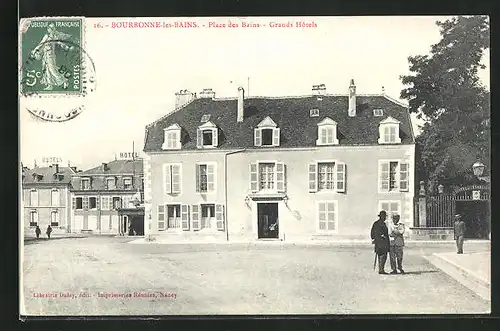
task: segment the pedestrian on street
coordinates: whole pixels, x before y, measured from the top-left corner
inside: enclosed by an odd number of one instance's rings
[[[465,223],[462,219],[461,215],[456,213],[455,217],[454,230],[454,238],[456,242],[457,248],[457,254],[463,254],[463,248],[465,232],[466,228]]]
[[[379,219],[373,223],[371,230],[371,236],[372,242],[374,246],[375,253],[378,258],[379,268],[379,274],[388,274],[385,271],[385,266],[387,259],[387,255],[389,251],[390,247],[389,237],[388,230],[387,226],[385,222],[386,218],[386,212],[382,210],[378,215]]]
[[[36,237],[38,240],[40,235],[41,234],[41,230],[37,224],[35,231]]]
[[[397,274],[397,270],[399,270],[401,274],[405,273],[402,266],[403,256],[404,239],[403,235],[405,231],[405,227],[403,223],[400,223],[400,215],[396,214],[393,214],[392,219],[393,223],[389,223],[388,230],[389,228],[390,246],[390,253],[389,251],[390,259],[390,263],[392,271],[391,274]]]
[[[50,223],[47,228],[46,233],[49,240],[50,238],[50,234],[51,236],[52,229],[50,225]]]

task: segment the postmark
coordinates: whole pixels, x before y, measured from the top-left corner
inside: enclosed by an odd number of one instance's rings
[[[27,110],[35,119],[50,122],[65,122],[78,116],[85,108],[85,100],[91,92],[96,90],[95,64],[84,49],[85,41],[85,20],[81,17],[45,17],[20,20],[20,49],[19,86],[21,106]]]

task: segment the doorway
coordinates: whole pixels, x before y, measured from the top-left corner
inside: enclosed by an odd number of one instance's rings
[[[278,213],[278,203],[258,203],[257,206],[258,236],[259,239],[271,238],[272,239],[278,239],[279,234]]]
[[[489,234],[490,230],[490,206],[489,201],[457,201],[456,210],[457,213],[461,214],[462,218],[465,222],[466,228],[465,238],[472,239],[488,239]]]

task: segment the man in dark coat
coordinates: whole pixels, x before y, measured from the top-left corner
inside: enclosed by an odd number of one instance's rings
[[[38,239],[41,233],[41,230],[37,224],[35,231],[36,237]]]
[[[51,236],[52,229],[50,225],[50,223],[47,228],[46,233],[49,240],[50,238],[50,234]]]
[[[456,242],[457,248],[457,254],[463,254],[463,249],[464,239],[466,227],[465,228],[465,223],[462,219],[460,214],[456,214],[455,216],[454,231],[454,238]]]
[[[378,257],[379,269],[379,274],[387,274],[385,271],[385,266],[387,259],[387,255],[390,249],[390,244],[388,230],[387,226],[385,222],[386,218],[386,211],[382,211],[378,215],[379,219],[373,223],[371,230],[371,238],[374,245],[375,252]]]

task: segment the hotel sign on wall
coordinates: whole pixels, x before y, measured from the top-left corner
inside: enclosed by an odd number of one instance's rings
[[[47,166],[51,165],[56,164],[62,165],[64,162],[63,158],[55,156],[45,156],[40,159],[42,167],[43,166]]]
[[[123,160],[131,160],[139,158],[139,156],[137,152],[122,152],[118,153],[118,159]]]

